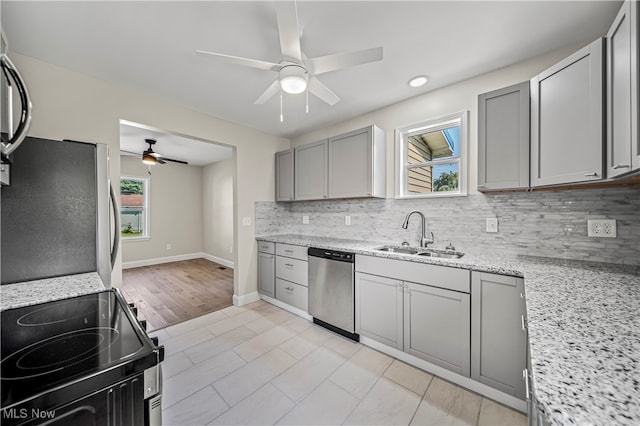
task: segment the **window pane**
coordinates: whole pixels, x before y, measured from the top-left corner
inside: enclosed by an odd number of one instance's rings
[[[447,129],[428,132],[416,135],[413,135],[408,138],[408,155],[407,162],[409,165],[423,163],[433,160],[448,158],[459,158],[460,154],[460,127],[456,126]]]
[[[459,163],[454,163],[440,164],[431,166],[413,167],[408,169],[408,193],[413,194],[422,194],[436,192],[458,191],[459,187]]]
[[[442,164],[434,166],[433,171],[434,176],[433,187],[433,191],[436,192],[459,191],[459,163],[451,163],[449,164]]]
[[[120,201],[121,207],[121,233],[122,237],[142,237],[147,236],[146,227],[146,198],[145,194],[146,186],[146,180],[142,178],[141,179],[123,178],[121,181],[121,197]]]

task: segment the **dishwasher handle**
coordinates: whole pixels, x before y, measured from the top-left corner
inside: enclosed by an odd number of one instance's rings
[[[316,257],[338,261],[350,263],[355,263],[355,254],[353,253],[339,251],[331,249],[324,249],[320,248],[310,247],[308,250],[308,256],[312,257]]]

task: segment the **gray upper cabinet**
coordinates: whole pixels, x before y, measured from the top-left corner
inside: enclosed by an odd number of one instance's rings
[[[520,399],[525,399],[525,384],[522,378],[522,372],[526,367],[526,344],[524,286],[524,282],[522,278],[477,272],[472,272],[472,291],[471,320],[472,327],[471,342],[471,378]]]
[[[294,163],[295,167],[295,176],[294,180],[295,194],[295,200],[314,200],[327,198],[328,147],[326,139],[318,142],[297,147],[294,149],[295,155]]]
[[[506,189],[529,188],[529,162],[530,142],[529,135],[530,113],[530,86],[528,81],[519,84],[479,95],[478,104],[478,191],[484,191]]]
[[[615,177],[639,168],[638,129],[638,11],[637,2],[631,1],[625,1],[606,36],[607,52],[606,59],[607,71],[607,168],[609,177]]]
[[[604,161],[603,157],[604,139],[603,77],[604,73],[604,41],[599,39],[531,79],[531,183],[532,187],[601,180],[604,176]]]
[[[294,152],[293,148],[288,150],[275,153],[276,182],[275,201],[294,201]]]
[[[367,127],[328,139],[329,171],[328,194],[329,198],[381,197],[385,196],[386,189],[385,176],[385,136],[382,130],[374,126]]]

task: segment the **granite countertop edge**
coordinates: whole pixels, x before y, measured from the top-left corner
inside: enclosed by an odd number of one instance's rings
[[[640,424],[640,400],[636,399],[640,384],[640,328],[637,317],[640,307],[640,267],[605,263],[518,255],[504,251],[468,250],[461,259],[443,259],[376,251],[384,242],[364,241],[290,234],[256,236],[257,240],[303,246],[348,251],[359,254],[452,267],[524,278],[533,386],[538,407],[549,424]]]

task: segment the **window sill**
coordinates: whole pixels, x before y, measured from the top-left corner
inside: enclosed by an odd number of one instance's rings
[[[147,241],[151,239],[151,237],[147,236],[143,236],[145,237],[121,237],[121,241],[124,243],[125,242],[132,242],[143,241]]]
[[[457,192],[453,193],[433,193],[426,195],[414,195],[396,196],[395,199],[423,199],[438,198],[461,197],[466,197],[468,194],[465,192]]]

